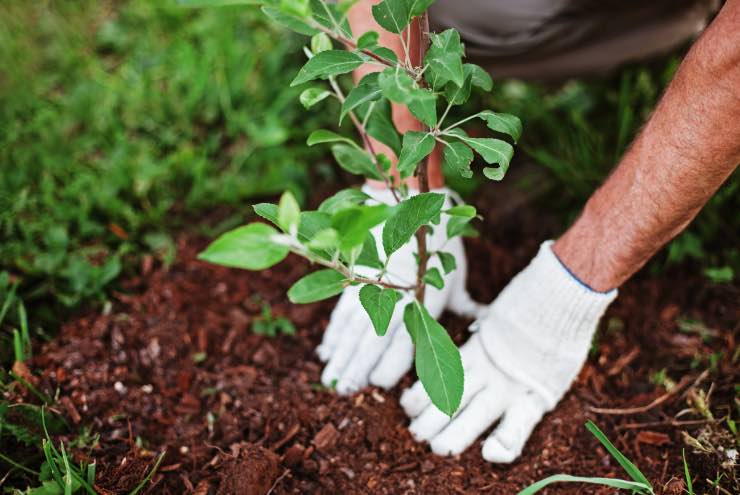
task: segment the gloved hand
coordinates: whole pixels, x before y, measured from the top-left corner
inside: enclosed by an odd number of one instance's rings
[[[371,383],[384,388],[392,388],[411,367],[414,353],[412,341],[403,323],[403,309],[412,297],[406,294],[397,304],[387,332],[382,338],[377,335],[367,314],[359,300],[359,285],[346,288],[332,314],[321,345],[316,349],[320,359],[327,363],[320,380],[326,387],[336,383],[336,391],[341,395],[350,394]],[[431,315],[436,318],[447,308],[458,314],[474,318],[482,307],[471,299],[465,288],[467,268],[462,241],[459,236],[447,241],[446,230],[447,215],[442,214],[440,225],[432,225],[433,232],[426,238],[428,251],[443,250],[454,255],[458,268],[444,277],[445,287],[440,290],[427,285],[425,303]],[[387,273],[387,280],[401,285],[413,285],[416,280],[417,267],[414,255],[417,251],[416,238],[411,241],[392,254]],[[396,204],[388,189],[376,189],[366,186],[362,190],[372,198],[368,203]],[[357,272],[365,277],[377,277],[378,270],[358,266]],[[382,246],[382,224],[371,230],[378,246]],[[438,257],[434,256],[429,259],[428,267],[437,267],[444,274]],[[433,192],[449,193],[448,189],[438,189]],[[445,208],[452,206],[448,198]]]
[[[452,419],[433,406],[419,381],[405,391],[401,398],[401,406],[412,419],[409,429],[417,441],[429,441],[434,452],[440,455],[460,454],[497,420],[503,418],[495,430],[483,443],[481,456],[488,461],[502,463],[512,462],[519,456],[532,431],[545,413],[552,410],[568,389],[584,363],[598,322],[607,307],[617,294],[616,289],[605,293],[595,292],[576,279],[557,258],[551,249],[552,241],[546,241],[530,265],[514,278],[489,307],[486,314],[470,327],[475,332],[460,350],[465,373],[464,392],[459,410]]]

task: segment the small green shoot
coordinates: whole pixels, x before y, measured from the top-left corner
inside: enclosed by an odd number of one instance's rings
[[[277,336],[278,332],[290,336],[295,335],[296,331],[295,327],[291,321],[287,318],[282,316],[274,316],[271,307],[268,303],[263,303],[261,315],[253,320],[251,329],[254,334],[267,336],[273,338]]]

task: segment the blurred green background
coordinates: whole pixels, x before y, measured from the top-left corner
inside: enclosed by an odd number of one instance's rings
[[[306,40],[273,26],[253,7],[186,9],[169,2],[132,1],[116,2],[28,2],[12,0],[0,3],[0,167],[0,360],[9,363],[12,329],[19,326],[18,301],[24,300],[31,322],[31,334],[52,330],[70,310],[102,302],[121,276],[137,268],[142,254],[152,254],[167,264],[175,255],[174,235],[189,221],[224,206],[237,214],[230,221],[239,222],[250,199],[289,189],[304,199],[313,180],[330,181],[336,172],[323,150],[303,144],[311,129],[335,125],[337,113],[320,106],[307,113],[298,102],[299,89],[287,85],[304,59],[300,47]],[[522,189],[544,177],[550,186],[542,202],[569,223],[587,196],[606,175],[651,110],[678,63],[680,53],[648,65],[630,67],[610,78],[593,81],[571,81],[548,87],[516,81],[498,81],[491,95],[478,95],[473,102],[520,115],[526,129],[519,151],[541,166],[535,179],[518,181]],[[717,281],[731,280],[738,269],[738,179],[736,173],[691,227],[658,258],[656,265],[692,258]],[[477,183],[453,183],[468,193]]]

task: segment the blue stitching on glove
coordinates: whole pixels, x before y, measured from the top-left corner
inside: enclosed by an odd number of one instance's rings
[[[563,268],[571,277],[574,280],[580,285],[589,291],[596,294],[604,295],[612,293],[617,290],[616,288],[606,291],[599,291],[593,288],[583,281],[572,272],[563,262],[557,255],[550,245],[550,250],[555,258]]]

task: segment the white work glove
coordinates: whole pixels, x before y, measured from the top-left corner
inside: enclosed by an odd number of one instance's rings
[[[320,381],[326,386],[336,385],[336,391],[343,395],[350,394],[370,384],[386,388],[393,387],[412,366],[414,353],[413,344],[403,322],[403,307],[412,300],[410,295],[405,295],[397,304],[386,334],[382,338],[377,335],[367,314],[359,300],[359,285],[346,288],[332,314],[321,344],[317,349],[317,353],[322,361],[327,362]],[[463,245],[459,236],[447,241],[446,228],[448,216],[443,214],[439,225],[431,225],[433,232],[427,236],[427,247],[428,251],[442,250],[456,256],[457,269],[448,275],[443,275],[444,288],[440,290],[426,284],[425,304],[431,315],[436,318],[446,309],[467,317],[475,317],[482,307],[473,301],[468,294],[465,287],[467,268]],[[417,251],[416,238],[411,241],[392,254],[387,270],[386,280],[402,285],[414,285],[416,280],[417,266],[414,255]],[[367,204],[383,203],[395,204],[390,191],[366,186],[362,190],[371,197]],[[356,271],[363,276],[376,277],[379,270],[359,266]],[[382,246],[382,224],[371,230],[378,247]],[[438,268],[444,274],[438,256],[429,258],[428,266]],[[448,194],[449,190],[445,188],[433,191]],[[444,209],[452,206],[448,196]]]
[[[576,279],[551,251],[552,240],[541,244],[539,252],[529,265],[513,279],[489,307],[486,314],[470,327],[475,332],[460,351],[465,372],[464,391],[459,410],[451,419],[432,405],[420,381],[405,391],[401,398],[401,406],[412,419],[409,429],[417,441],[429,441],[433,452],[443,456],[460,454],[497,420],[503,418],[495,431],[483,442],[482,457],[489,462],[507,463],[517,459],[534,428],[546,412],[551,411],[568,389],[584,363],[599,320],[617,293],[616,289],[605,293],[595,292]]]

